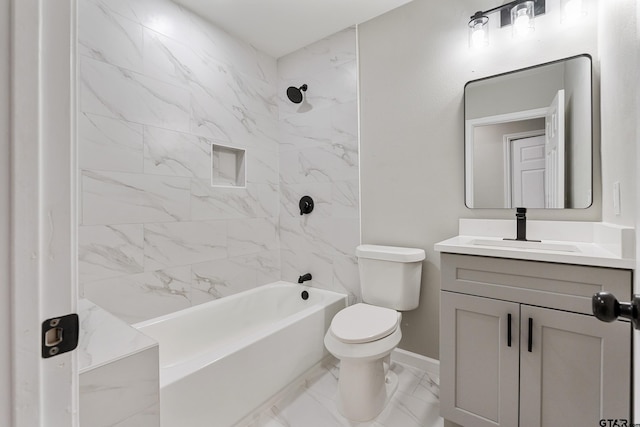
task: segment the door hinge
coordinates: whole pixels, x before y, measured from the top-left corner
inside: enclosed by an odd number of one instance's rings
[[[52,318],[44,321],[42,324],[42,358],[48,358],[74,350],[78,346],[79,332],[79,320],[78,315],[74,313],[59,317]]]

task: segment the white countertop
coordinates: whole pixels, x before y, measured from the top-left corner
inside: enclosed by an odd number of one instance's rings
[[[631,228],[599,223],[548,221],[529,221],[527,225],[531,231],[526,238],[541,240],[549,249],[555,245],[559,248],[571,247],[575,251],[497,246],[504,244],[503,237],[511,238],[515,231],[515,221],[501,220],[480,220],[460,219],[460,235],[451,238],[435,244],[435,250],[439,252],[559,263],[627,269],[635,269],[635,231]],[[547,239],[550,236],[558,236],[558,240]]]

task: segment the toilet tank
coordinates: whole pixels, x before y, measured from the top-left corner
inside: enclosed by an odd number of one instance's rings
[[[425,258],[425,253],[423,249],[373,245],[360,245],[355,249],[358,260],[362,297],[364,302],[370,304],[402,311],[412,310],[418,307],[419,301],[421,282],[422,262]]]

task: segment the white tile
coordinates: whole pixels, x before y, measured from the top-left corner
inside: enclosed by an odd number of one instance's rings
[[[191,303],[190,266],[184,266],[126,276],[87,283],[84,288],[84,297],[89,299],[121,319],[131,324],[139,322],[190,307]]]
[[[120,358],[149,348],[158,345],[155,341],[140,332],[87,299],[80,298],[78,302],[79,326],[78,361],[80,373]]]
[[[280,130],[280,151],[297,150],[319,146],[326,146],[331,144],[332,133],[331,114],[331,109],[326,108],[322,109],[316,109],[303,113],[293,114],[282,117],[279,122]]]
[[[230,242],[227,236],[227,224],[223,221],[197,221],[193,222],[180,222],[149,224],[144,224],[144,267],[146,272],[170,267],[193,264],[210,260],[226,258],[228,251],[227,247]]]
[[[86,225],[136,223],[186,220],[189,216],[190,182],[188,178],[107,172],[82,171],[82,223]]]
[[[112,226],[80,226],[78,240],[78,261],[79,279],[81,283],[130,274],[142,273],[144,260],[143,251],[143,225],[114,225]]]
[[[278,247],[276,221],[264,218],[253,218],[251,219],[228,220],[228,251],[230,257],[258,253],[273,250]]]
[[[159,383],[158,346],[151,348],[80,374],[79,383],[79,395],[80,423],[83,427],[104,426],[114,425],[159,402]]]
[[[144,173],[175,176],[194,177],[205,179],[211,177],[211,142],[205,138],[182,132],[178,132],[147,126],[144,129]]]
[[[286,184],[280,185],[280,216],[296,218],[300,218],[299,200],[306,195],[312,197],[314,204],[314,210],[309,214],[309,218],[313,215],[313,219],[320,218],[328,218],[332,216],[332,184],[327,182],[320,183]]]
[[[191,211],[192,219],[199,220],[254,218],[277,218],[278,206],[278,189],[268,184],[255,184],[249,183],[246,188],[234,188],[214,187],[207,181],[193,179],[191,191]]]
[[[336,181],[332,183],[331,216],[335,218],[348,218],[359,219],[360,209],[359,180],[355,178],[354,180],[342,181]]]
[[[439,415],[439,405],[437,400],[429,402],[421,400],[404,391],[415,387],[424,372],[396,363],[392,364],[392,369],[399,377],[400,383],[398,389],[380,415],[373,420],[366,422],[353,422],[346,419],[338,412],[336,403],[338,387],[337,377],[338,369],[331,364],[325,362],[322,367],[313,369],[306,374],[303,384],[292,385],[274,405],[251,416],[245,425],[247,427],[312,426],[310,425],[352,427],[356,426],[395,427],[443,427],[444,421]]]
[[[272,150],[256,148],[251,148],[246,151],[245,156],[247,183],[269,184],[276,187],[279,183],[279,154],[277,150]]]
[[[81,169],[88,169],[121,172],[128,172],[141,173],[143,169],[143,126],[122,120],[82,113],[78,115],[79,165]]]
[[[256,271],[232,259],[224,259],[192,265],[192,280],[194,304],[202,303],[251,289],[256,286]]]
[[[130,417],[115,424],[113,427],[160,427],[160,404],[155,404],[150,407]]]
[[[189,103],[189,91],[185,88],[166,83],[131,71],[81,56],[80,61],[80,108],[83,112],[123,119],[128,121],[185,131],[189,129],[190,112]]]
[[[78,53],[85,56],[131,70],[142,72],[143,32],[143,27],[137,23],[112,12],[108,8],[90,1],[85,0],[78,2]]]

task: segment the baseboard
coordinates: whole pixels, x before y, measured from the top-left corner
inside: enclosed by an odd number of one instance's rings
[[[440,373],[440,361],[419,354],[396,348],[393,351],[391,355],[391,359],[400,363],[415,367],[431,374],[439,377]]]

